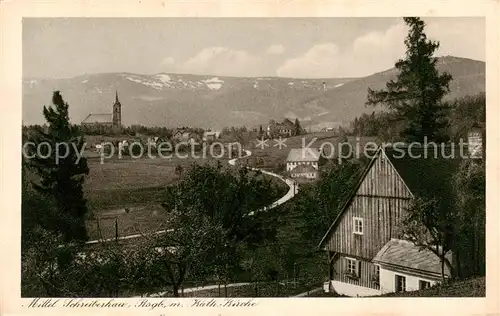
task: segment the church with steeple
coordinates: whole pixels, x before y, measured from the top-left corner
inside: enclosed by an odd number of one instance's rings
[[[112,115],[113,127],[116,128],[120,128],[121,126],[121,104],[119,100],[117,90],[116,92],[115,101],[113,105],[113,111]]]
[[[92,113],[87,116],[81,123],[82,125],[87,126],[97,126],[110,127],[116,129],[121,128],[122,121],[121,116],[122,115],[121,108],[121,104],[118,97],[118,93],[116,90],[115,101],[112,107],[112,113]]]

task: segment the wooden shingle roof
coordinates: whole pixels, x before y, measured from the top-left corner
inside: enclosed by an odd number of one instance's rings
[[[421,249],[413,244],[412,242],[396,239],[392,239],[386,243],[372,260],[374,263],[397,267],[401,267],[433,273],[438,277],[441,273],[441,263],[439,257],[427,249]],[[446,257],[451,261],[451,253],[449,252]],[[445,268],[445,274],[449,274],[449,270]]]
[[[392,146],[390,147],[380,147],[375,154],[363,173],[358,183],[353,189],[351,193],[342,206],[338,215],[320,242],[319,247],[321,247],[335,228],[336,224],[342,217],[374,162],[383,152],[388,158],[410,191],[413,196],[423,198],[428,200],[433,199],[438,202],[438,207],[447,208],[454,207],[454,202],[453,177],[459,166],[461,159],[459,149],[455,148],[454,158],[447,158],[451,153],[451,147],[444,147],[444,156],[441,148],[434,149],[434,147],[413,147],[410,149],[406,146]]]
[[[445,158],[451,155],[451,147],[443,147],[445,155],[443,155],[441,147],[436,149],[432,147],[425,148],[423,147],[410,149],[401,147],[400,150],[393,148],[387,148],[384,150],[387,156],[407,186],[414,196],[429,200],[434,199],[438,201],[442,207],[452,207],[455,194],[453,189],[454,175],[457,171],[460,165],[461,160],[459,156],[459,149],[455,150],[455,157]],[[405,155],[401,157],[401,150],[405,150]],[[410,158],[410,151],[412,156]]]

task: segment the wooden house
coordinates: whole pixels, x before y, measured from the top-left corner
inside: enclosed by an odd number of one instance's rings
[[[357,184],[320,243],[320,247],[328,253],[329,267],[329,281],[327,285],[330,290],[348,296],[369,296],[392,292],[416,290],[430,286],[441,280],[441,264],[437,256],[429,251],[419,249],[412,243],[405,240],[401,230],[401,221],[404,217],[406,210],[413,198],[417,197],[438,199],[440,208],[453,207],[452,177],[459,164],[459,159],[444,157],[441,153],[441,148],[414,148],[410,151],[402,148],[393,147],[387,148],[380,147],[373,156]]]

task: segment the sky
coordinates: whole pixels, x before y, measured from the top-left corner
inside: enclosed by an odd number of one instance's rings
[[[408,30],[401,18],[23,18],[23,77],[64,78],[87,74],[113,72],[128,72],[141,74],[172,73],[246,77],[272,76],[302,78],[322,78],[361,77],[392,68],[397,59],[404,56],[405,47],[403,42]],[[441,42],[437,56],[449,55],[485,61],[485,22],[483,18],[425,18],[427,37]]]

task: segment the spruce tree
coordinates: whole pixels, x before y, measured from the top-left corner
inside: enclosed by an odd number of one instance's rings
[[[439,47],[439,42],[428,40],[424,32],[425,24],[419,17],[405,17],[404,22],[409,26],[409,32],[404,42],[407,48],[405,58],[398,60],[395,66],[399,73],[396,80],[387,81],[386,89],[375,91],[368,88],[368,105],[383,105],[405,123],[401,136],[408,142],[423,142],[425,135],[429,141],[441,142],[447,140],[446,129],[448,125],[447,114],[448,107],[442,102],[442,98],[449,92],[449,83],[452,79],[451,75],[444,73],[440,74],[436,68],[437,60],[433,55]]]
[[[294,130],[294,135],[298,135],[302,134],[302,129],[300,125],[300,123],[298,119],[299,118],[296,118],[294,123],[294,127],[295,131]]]
[[[85,175],[89,172],[86,159],[79,156],[79,152],[84,146],[83,136],[77,127],[69,124],[68,105],[63,99],[59,91],[54,91],[52,99],[53,106],[44,106],[43,113],[49,128],[45,131],[38,131],[32,140],[36,144],[47,143],[48,145],[40,146],[41,155],[36,155],[30,160],[30,164],[40,177],[40,181],[33,184],[35,189],[41,193],[52,198],[56,206],[56,214],[53,219],[55,222],[53,226],[55,231],[61,234],[65,241],[83,241],[87,239],[87,234],[85,224],[85,218],[87,211],[86,201],[83,194],[83,184]],[[56,153],[56,148],[59,148],[59,154]],[[50,146],[50,153],[46,150]]]

